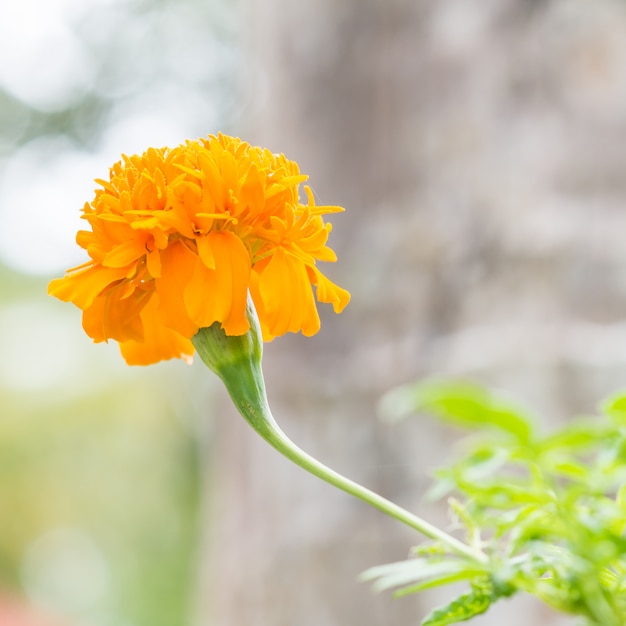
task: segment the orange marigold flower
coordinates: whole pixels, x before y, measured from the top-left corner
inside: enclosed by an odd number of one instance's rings
[[[316,268],[316,261],[336,261],[336,255],[326,244],[332,226],[324,222],[322,215],[344,210],[335,206],[316,206],[310,189],[306,187],[307,204],[300,203],[299,185],[307,179],[295,162],[243,141],[220,134],[172,148],[150,149],[140,156],[125,156],[110,169],[110,180],[95,180],[100,186],[92,202],[85,204],[82,215],[91,229],[78,231],[77,243],[86,250],[91,260],[50,283],[48,293],[83,309],[83,329],[96,342],[117,340],[128,364],[147,364],[175,357],[190,358],[194,350],[190,340],[199,329],[219,322],[227,335],[242,335],[250,329],[245,313],[248,294],[253,298],[265,341],[288,332],[316,333],[321,328],[312,288],[314,284],[318,302],[331,303],[338,314],[349,302],[349,293],[332,282]]]

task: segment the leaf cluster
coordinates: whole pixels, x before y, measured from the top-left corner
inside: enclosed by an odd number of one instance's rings
[[[396,419],[415,412],[427,412],[472,431],[460,459],[438,471],[430,496],[447,497],[451,511],[468,544],[486,556],[485,563],[456,555],[440,543],[428,542],[415,548],[410,560],[374,567],[363,574],[365,580],[374,580],[376,589],[394,589],[397,596],[465,580],[470,590],[433,611],[422,622],[422,626],[444,626],[464,621],[484,612],[497,600],[521,592],[531,593],[557,610],[581,617],[587,626],[619,626],[626,623],[626,392],[619,393],[604,403],[600,417],[576,420],[554,433],[542,435],[529,413],[504,398],[473,385],[444,382],[429,382],[397,388],[385,396],[381,405],[384,417]]]

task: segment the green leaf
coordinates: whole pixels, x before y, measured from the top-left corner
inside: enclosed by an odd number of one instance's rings
[[[507,511],[498,511],[496,522],[494,529],[494,536],[500,538],[505,533],[513,529],[517,535],[523,528],[526,520],[537,511],[537,503],[532,503],[513,508]]]
[[[492,603],[492,594],[486,590],[480,587],[476,587],[469,592],[461,595],[445,605],[435,609],[421,621],[421,626],[447,626],[468,620],[487,611]]]
[[[563,460],[565,461],[556,461],[547,468],[556,474],[575,480],[577,479],[588,480],[589,478],[589,468],[581,463],[574,461]]]
[[[443,576],[428,580],[404,587],[394,592],[393,597],[398,598],[425,590],[466,580],[473,577],[477,573],[472,573],[467,571],[463,571],[445,576]],[[479,572],[479,576],[483,574],[483,572]]]
[[[523,482],[514,482],[510,478],[506,484],[496,479],[480,484],[467,482],[459,483],[465,492],[481,507],[490,507],[496,509],[503,509],[520,506],[526,504],[550,504],[555,497],[548,490],[533,487]]]
[[[541,443],[540,448],[542,452],[564,451],[568,453],[589,448],[597,444],[599,438],[608,436],[607,424],[603,423],[598,420],[582,420],[573,423],[544,439]]]
[[[465,506],[460,501],[455,498],[448,498],[448,504],[451,511],[457,516],[459,520],[465,527],[469,536],[469,543],[473,544],[479,540],[480,536],[480,529]]]
[[[604,413],[613,419],[614,422],[619,425],[626,425],[626,390],[621,390],[610,397],[602,404],[601,408]]]
[[[447,553],[447,547],[442,541],[429,541],[411,548],[411,554],[416,557],[427,557],[442,556]]]
[[[527,442],[531,437],[533,430],[531,421],[519,408],[509,401],[473,384],[432,381],[399,387],[386,394],[381,401],[380,409],[382,417],[392,420],[401,418],[408,414],[420,411],[426,411],[436,415],[441,419],[470,428],[492,428],[508,433],[520,441]]]
[[[448,469],[444,470],[437,470],[435,473],[435,480],[431,486],[427,490],[424,496],[428,501],[437,501],[448,495],[457,488],[457,482],[453,477]]]
[[[458,523],[469,533],[471,544],[480,545],[490,559],[489,566],[462,563],[458,558],[439,554],[430,545],[421,550],[415,562],[389,566],[384,570],[373,570],[380,589],[394,588],[396,597],[465,580],[471,584],[471,591],[432,612],[422,621],[423,626],[446,626],[465,621],[486,611],[497,599],[522,591],[533,594],[558,611],[574,614],[591,626],[618,626],[626,623],[626,390],[614,395],[603,406],[605,417],[580,419],[544,438],[535,433],[528,415],[500,397],[472,385],[432,382],[402,387],[387,395],[381,408],[387,417],[396,418],[415,411],[434,413],[446,421],[475,430],[465,443],[460,460],[437,471],[437,481],[430,495],[455,495],[449,501]]]
[[[425,558],[418,558],[377,566],[369,569],[361,575],[360,580],[367,581],[377,579],[373,586],[376,591],[383,591],[395,587],[399,587],[410,584],[411,586],[420,581],[433,581],[451,576],[455,576],[457,580],[474,578],[485,574],[485,568],[472,561],[457,559],[442,559],[437,555],[434,560]],[[429,586],[436,586],[435,583]]]

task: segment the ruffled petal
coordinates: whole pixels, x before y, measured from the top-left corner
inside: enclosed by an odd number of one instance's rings
[[[146,254],[146,237],[125,241],[113,247],[105,256],[102,262],[102,265],[113,268],[126,267],[135,262],[142,256]]]
[[[166,249],[161,252],[161,276],[155,280],[155,287],[159,297],[158,313],[162,323],[185,337],[191,337],[197,332],[199,325],[192,321],[187,312],[183,296],[184,291],[193,273],[198,258],[181,241],[173,243]]]
[[[154,296],[143,310],[141,316],[144,331],[142,341],[131,340],[120,343],[121,352],[128,365],[146,365],[173,358],[183,358],[190,363],[194,350],[191,340],[163,325],[158,314],[158,296]]]
[[[270,331],[267,321],[268,317],[264,304],[260,288],[260,277],[270,258],[267,258],[253,266],[250,277],[250,283],[249,287],[250,293],[257,315],[262,334],[263,341],[267,342],[271,341],[276,337]]]
[[[199,327],[208,327],[218,320],[228,335],[241,335],[250,328],[245,313],[250,271],[250,259],[246,248],[240,239],[229,231],[214,231],[207,235],[215,260],[215,269],[209,269],[197,258],[191,277],[184,290],[184,301],[189,317]]]
[[[316,285],[316,293],[318,301],[332,304],[335,313],[341,313],[350,300],[350,293],[337,285],[330,280],[314,266],[308,266],[307,269],[312,283]]]
[[[265,341],[287,332],[317,333],[320,326],[315,300],[331,303],[337,313],[349,302],[349,294],[329,280],[314,267],[318,261],[335,261],[335,253],[325,245],[332,227],[321,216],[337,211],[338,207],[316,206],[312,192],[307,188],[308,204],[299,201],[299,186],[308,178],[300,173],[298,165],[283,156],[221,134],[196,141],[188,141],[174,148],[149,149],[141,155],[124,156],[109,170],[109,180],[99,179],[94,199],[83,206],[83,217],[90,230],[79,231],[76,242],[89,254],[89,261],[49,284],[48,293],[82,308],[84,330],[96,341],[118,340],[129,363],[145,364],[177,356],[186,357],[193,352],[190,340],[199,328],[218,322],[228,335],[241,335],[250,329],[245,313],[248,291],[255,303]]]
[[[271,335],[277,336],[290,332],[301,332],[309,337],[319,331],[320,321],[314,301],[311,284],[304,263],[288,253],[281,248],[277,248],[271,259],[259,275],[258,289],[263,303],[262,309],[265,323]]]
[[[207,236],[204,236],[196,238],[196,243],[198,251],[198,255],[206,267],[210,269],[215,269],[215,256],[211,244],[211,238]]]
[[[90,306],[98,295],[108,286],[126,277],[127,268],[109,268],[96,265],[87,269],[69,274],[62,278],[51,281],[48,287],[48,294],[67,302],[72,302],[77,306],[84,310]]]
[[[160,250],[156,249],[149,252],[146,256],[146,265],[149,273],[153,278],[157,278],[161,276],[161,263]]]
[[[124,291],[118,287],[96,298],[90,307],[83,312],[83,327],[86,333],[96,342],[100,342],[112,339],[122,342],[130,340],[142,341],[144,332],[140,315],[142,310],[147,304],[153,293],[152,291],[135,290],[130,296],[124,297]]]

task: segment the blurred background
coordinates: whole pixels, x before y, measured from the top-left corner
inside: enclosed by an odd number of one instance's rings
[[[290,465],[251,432],[231,407],[225,393],[202,366],[173,362],[140,369],[125,366],[115,345],[93,345],[80,328],[80,311],[46,296],[46,282],[84,259],[74,242],[81,207],[118,156],[222,131],[284,153],[308,173],[320,203],[345,205],[347,212],[333,217],[332,245],[341,261],[324,272],[352,292],[353,301],[339,318],[324,308],[321,333],[311,340],[292,335],[267,345],[264,359],[270,402],[287,434],[322,461],[437,523],[447,524],[445,510],[423,500],[432,470],[449,458],[459,433],[422,417],[392,426],[379,423],[375,408],[381,393],[397,384],[434,374],[472,378],[522,399],[551,428],[574,415],[591,413],[601,399],[626,381],[626,211],[626,4],[619,0],[220,0],[22,0],[4,5],[0,22],[0,625],[5,626],[385,626],[417,623],[446,593],[393,600],[356,581],[358,573],[372,565],[404,558],[418,536]],[[480,625],[570,624],[533,600],[514,598],[473,623]]]

